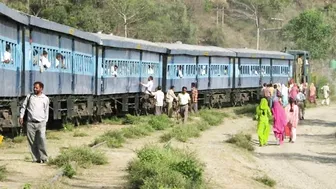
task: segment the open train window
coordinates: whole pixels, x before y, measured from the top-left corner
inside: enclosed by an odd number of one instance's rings
[[[250,75],[250,66],[248,65],[243,65],[245,66],[240,66],[240,74],[243,75]]]

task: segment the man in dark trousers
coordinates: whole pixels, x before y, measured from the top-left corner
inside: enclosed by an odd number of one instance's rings
[[[24,122],[24,117],[27,113],[27,124],[26,122],[27,130],[27,137],[29,145],[31,150],[33,161],[39,163],[43,163],[47,162],[47,158],[48,158],[46,150],[46,125],[48,120],[49,112],[49,99],[46,95],[42,93],[44,86],[44,84],[40,82],[34,82],[34,94],[29,94],[25,99],[22,105],[20,112],[20,117],[19,121],[22,126]]]

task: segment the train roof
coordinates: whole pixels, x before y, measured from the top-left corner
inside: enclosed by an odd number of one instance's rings
[[[40,28],[49,30],[61,33],[70,35],[83,39],[93,42],[100,43],[100,39],[97,36],[93,35],[90,33],[79,30],[76,29],[69,26],[64,25],[34,16],[30,16],[30,19],[29,24]]]
[[[8,17],[15,21],[28,26],[29,22],[28,16],[23,14],[16,10],[10,8],[5,5],[6,4],[0,3],[0,14]]]
[[[294,58],[294,56],[290,54],[276,51],[269,51],[250,49],[244,49],[234,48],[230,48],[228,49],[237,53],[237,57],[254,58],[269,58],[280,59],[293,60]]]
[[[223,48],[211,46],[207,46],[191,45],[187,44],[171,43],[156,43],[163,47],[164,47],[170,50],[169,54],[176,55],[183,55],[202,56],[216,56],[235,57],[236,55],[236,53],[234,52]]]
[[[112,35],[96,33],[91,33],[94,35],[98,37],[102,40],[102,45],[111,47],[115,47],[128,49],[132,49],[148,51],[152,52],[165,53],[167,52],[167,48],[162,47],[155,43],[148,41],[138,39],[134,39],[128,38]]]

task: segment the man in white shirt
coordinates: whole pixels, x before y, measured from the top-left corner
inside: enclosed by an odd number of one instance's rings
[[[118,67],[119,66],[115,65],[111,68],[111,71],[112,69],[111,74],[113,77],[117,77],[118,73],[117,72]]]
[[[174,91],[174,86],[171,86],[166,95],[166,101],[168,105],[168,117],[170,117],[171,119],[173,112],[173,104],[174,98],[177,102],[178,100],[178,99],[175,94]]]
[[[40,59],[40,69],[41,73],[45,70],[43,69],[47,69],[50,68],[51,64],[48,59],[48,55],[47,51],[44,50],[42,55]]]
[[[185,87],[182,87],[182,94],[181,92],[178,96],[178,98],[180,109],[180,114],[183,119],[183,123],[187,123],[186,122],[188,118],[188,111],[189,107],[188,104],[190,103],[191,99],[189,93],[187,93],[187,87],[183,86]]]
[[[141,83],[139,84],[142,85],[144,88],[145,86],[145,92],[146,94],[150,94],[152,92],[153,84],[153,78],[154,77],[150,76],[148,78],[148,83],[147,84]]]
[[[330,92],[329,85],[328,83],[322,87],[321,90],[323,90],[324,99],[322,101],[322,105],[324,105],[326,103],[327,106],[329,106],[330,100]]]
[[[64,58],[62,54],[61,53],[57,53],[56,55],[55,66],[57,69],[60,64],[61,64],[61,68],[66,69],[64,62]]]
[[[164,93],[162,91],[161,86],[158,86],[157,89],[157,91],[152,93],[152,96],[153,94],[155,101],[156,99],[155,108],[155,115],[161,115],[162,113],[163,105],[164,97]]]
[[[4,56],[2,58],[1,62],[8,64],[12,62],[13,61],[11,57],[11,53],[10,50],[11,52],[10,45],[8,44],[6,44],[6,51],[4,52]]]

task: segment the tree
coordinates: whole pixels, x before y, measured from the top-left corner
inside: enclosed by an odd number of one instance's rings
[[[308,50],[313,58],[324,58],[327,54],[329,48],[331,44],[332,31],[332,27],[327,24],[323,16],[322,12],[315,10],[309,10],[302,13],[297,17],[291,20],[285,27],[282,32],[284,38],[291,41],[295,42],[295,48]]]
[[[143,20],[148,17],[149,13],[153,10],[153,2],[150,0],[110,0],[110,5],[120,18],[122,19],[124,27],[124,37],[128,37],[129,24],[130,25],[136,23]]]
[[[271,15],[279,11],[285,6],[286,6],[289,1],[287,0],[229,0],[230,9],[229,9],[232,16],[239,19],[243,19],[252,20],[254,23],[256,27],[257,39],[257,44],[256,46],[258,50],[260,47],[260,33],[261,19],[268,19],[272,16]]]

